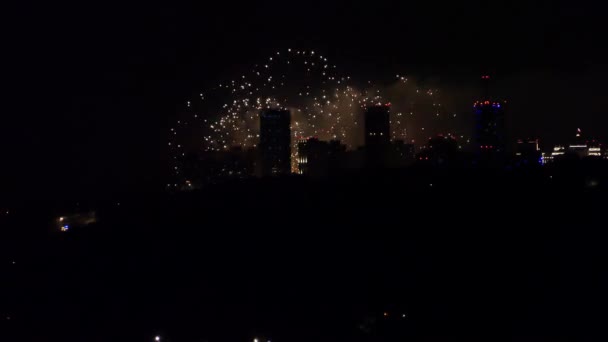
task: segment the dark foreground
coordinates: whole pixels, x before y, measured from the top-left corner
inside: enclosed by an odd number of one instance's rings
[[[350,341],[604,341],[608,336],[608,283],[606,215],[608,193],[603,178],[544,172],[502,174],[471,172],[425,172],[344,177],[330,182],[313,182],[298,178],[236,182],[189,193],[156,195],[132,195],[71,205],[32,201],[16,208],[2,218],[0,250],[0,341],[152,341],[157,334],[165,341],[252,342],[255,337],[261,342]],[[51,222],[61,213],[86,207],[97,210],[98,223],[61,233]]]

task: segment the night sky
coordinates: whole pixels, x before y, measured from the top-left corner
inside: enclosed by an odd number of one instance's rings
[[[363,79],[393,76],[396,70],[405,71],[422,82],[429,80],[439,84],[443,91],[458,96],[459,90],[477,87],[480,74],[491,73],[496,81],[495,92],[510,102],[508,115],[510,139],[537,135],[545,149],[570,137],[578,126],[589,136],[606,139],[605,79],[608,73],[603,12],[593,6],[575,1],[462,1],[446,4],[430,1],[348,1],[318,2],[314,1],[198,2],[186,4],[153,1],[136,3],[85,2],[32,4],[10,9],[5,21],[7,38],[4,51],[8,56],[5,78],[9,85],[8,100],[3,107],[2,141],[5,161],[1,176],[4,195],[51,197],[61,194],[110,193],[123,189],[160,188],[167,172],[167,131],[178,114],[180,104],[191,96],[281,48],[306,48],[321,51],[344,68]]]

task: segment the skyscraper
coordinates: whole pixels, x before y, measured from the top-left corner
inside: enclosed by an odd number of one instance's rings
[[[487,100],[474,103],[475,115],[475,141],[478,152],[482,155],[497,155],[504,154],[506,146],[505,119],[504,104],[497,102],[493,102]]]
[[[495,163],[504,161],[506,145],[505,118],[504,103],[491,100],[490,87],[491,76],[485,75],[481,77],[483,92],[483,100],[475,102],[474,107],[475,116],[474,139],[476,153],[478,162],[487,163]]]
[[[389,105],[377,105],[367,107],[364,118],[365,128],[365,164],[367,168],[382,168],[386,166],[390,153],[390,122]]]
[[[259,146],[261,161],[261,174],[265,176],[290,174],[291,168],[291,145],[290,112],[287,110],[267,109],[260,112],[260,141]]]
[[[365,114],[365,143],[366,147],[381,146],[390,144],[390,126],[389,105],[375,105],[367,108]]]
[[[488,74],[481,77],[483,93],[483,100],[475,102],[474,107],[475,116],[474,120],[475,124],[474,131],[474,141],[479,161],[498,161],[504,157],[506,146],[505,119],[504,103],[491,100],[490,87],[491,78]]]

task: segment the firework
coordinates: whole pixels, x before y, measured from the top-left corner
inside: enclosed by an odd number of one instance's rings
[[[366,106],[391,103],[391,134],[393,139],[404,139],[417,136],[417,131],[427,134],[422,126],[413,126],[421,118],[415,113],[424,112],[425,117],[438,119],[448,115],[443,112],[437,89],[421,89],[400,74],[390,87],[377,87],[370,81],[363,87],[349,75],[340,73],[336,65],[329,62],[326,57],[314,51],[288,49],[277,52],[248,71],[185,102],[186,115],[180,118],[170,130],[169,146],[176,162],[173,168],[177,176],[180,172],[178,160],[190,151],[222,151],[238,145],[244,148],[255,147],[259,139],[259,112],[266,108],[278,108],[291,110],[292,116],[291,128],[292,136],[292,160],[296,160],[296,140],[315,137],[321,140],[341,140],[350,150],[360,145],[363,139],[362,112]]]

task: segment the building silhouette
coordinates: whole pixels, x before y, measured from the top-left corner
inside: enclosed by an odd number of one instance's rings
[[[542,164],[542,154],[539,147],[539,139],[519,139],[516,144],[515,159],[515,166],[537,166]]]
[[[234,146],[225,150],[213,150],[198,152],[192,152],[185,155],[181,158],[181,176],[179,189],[184,190],[191,190],[198,189],[206,185],[215,183],[231,179],[241,179],[248,178],[254,175],[258,157],[256,148],[243,148],[239,146]]]
[[[544,163],[563,160],[578,160],[586,158],[602,158],[603,154],[603,148],[601,143],[594,139],[588,140],[584,138],[581,130],[579,127],[574,137],[569,144],[563,145],[562,144],[556,145],[554,147],[550,154],[546,154],[543,159]]]
[[[416,158],[417,162],[421,162],[427,164],[435,166],[449,166],[460,165],[463,161],[463,157],[462,153],[459,149],[457,139],[450,135],[444,135],[440,134],[436,136],[429,138],[427,144],[422,148],[421,152],[417,154]]]
[[[366,147],[374,147],[388,145],[390,141],[390,115],[389,111],[390,107],[387,105],[377,105],[368,107],[365,112],[365,143]]]
[[[285,175],[291,173],[291,137],[290,120],[291,116],[289,110],[267,109],[260,112],[260,140],[259,147],[261,171],[261,176]]]
[[[388,167],[398,168],[402,168],[410,165],[414,162],[415,154],[415,145],[401,140],[393,140],[390,145],[390,151],[388,163]]]
[[[497,162],[502,160],[505,155],[506,144],[505,117],[504,103],[494,102],[487,100],[474,103],[475,120],[474,139],[476,152],[478,156],[479,161],[484,162]]]
[[[387,166],[387,162],[390,154],[390,107],[387,105],[375,105],[367,108],[364,115],[365,131],[365,166],[368,168],[382,168]]]
[[[323,178],[329,176],[330,173],[337,172],[344,168],[344,162],[346,154],[346,146],[337,140],[325,141],[321,141],[316,138],[301,139],[298,143],[298,174],[305,175],[314,178]]]
[[[566,153],[577,157],[581,159],[588,156],[588,142],[583,138],[582,132],[580,128],[578,128],[575,137],[569,145]]]
[[[506,151],[506,143],[507,139],[506,135],[505,118],[505,102],[502,103],[491,99],[490,86],[491,78],[488,74],[481,77],[482,85],[482,93],[483,99],[474,103],[474,120],[475,126],[473,132],[473,139],[477,162],[484,164],[498,164],[505,161]]]

